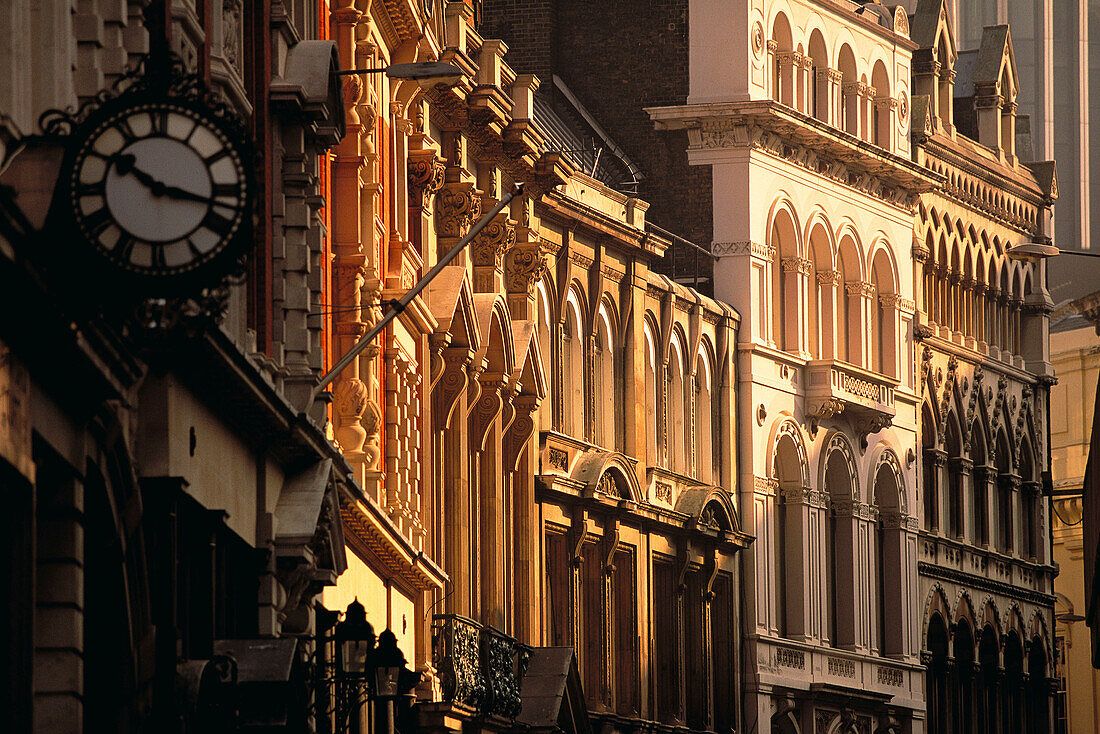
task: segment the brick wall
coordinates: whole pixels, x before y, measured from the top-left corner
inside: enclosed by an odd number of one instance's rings
[[[647,216],[650,221],[709,249],[713,235],[710,168],[687,165],[685,132],[657,133],[643,108],[686,103],[688,88],[688,9],[686,0],[617,0],[614,4],[585,0],[486,0],[481,31],[487,37],[501,37],[510,47],[505,59],[518,71],[537,74],[543,81],[543,91],[552,86],[551,75],[557,73],[646,177],[637,190],[640,197],[652,204]],[[677,250],[677,276],[685,262],[694,263],[695,254]]]

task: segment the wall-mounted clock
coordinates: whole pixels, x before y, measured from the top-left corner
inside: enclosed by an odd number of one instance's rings
[[[248,154],[243,139],[223,120],[204,112],[200,107],[180,101],[140,101],[119,99],[105,105],[75,131],[67,181],[68,207],[80,237],[102,262],[155,288],[193,279],[204,272],[224,270],[213,265],[238,258],[250,230],[252,211]]]

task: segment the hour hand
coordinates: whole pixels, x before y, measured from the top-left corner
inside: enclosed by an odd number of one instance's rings
[[[207,204],[211,204],[215,201],[210,197],[206,197],[174,186],[162,185],[160,190],[163,194],[176,199],[192,201]]]

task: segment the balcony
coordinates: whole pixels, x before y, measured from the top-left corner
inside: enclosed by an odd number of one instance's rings
[[[533,650],[529,647],[491,627],[484,627],[475,621],[460,615],[433,615],[432,633],[434,663],[441,680],[444,702],[473,710],[477,716],[492,716],[514,720],[521,710],[521,684]]]
[[[896,412],[894,405],[894,390],[899,383],[892,378],[835,360],[816,360],[807,363],[806,413],[812,434],[816,434],[818,423],[822,420],[844,412],[853,418],[861,443],[865,448],[867,436],[891,425]]]

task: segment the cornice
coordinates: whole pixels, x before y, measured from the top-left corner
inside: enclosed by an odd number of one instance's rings
[[[996,581],[955,569],[941,566],[921,560],[918,564],[918,573],[923,576],[979,589],[1007,597],[1025,601],[1039,605],[1053,607],[1056,599],[1053,595]],[[1038,569],[1053,573],[1053,568],[1042,566]]]
[[[694,104],[646,109],[658,129],[688,131],[689,153],[699,155],[708,150],[739,149],[758,150],[903,209],[912,210],[920,194],[943,184],[941,177],[907,158],[888,151],[810,116],[772,100],[750,100],[737,102]]]

